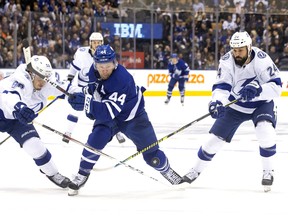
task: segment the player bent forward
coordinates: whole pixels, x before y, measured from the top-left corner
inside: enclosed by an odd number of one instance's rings
[[[93,32],[89,38],[89,46],[81,47],[78,48],[74,56],[74,60],[72,61],[67,79],[68,81],[77,83],[80,88],[87,86],[89,78],[88,74],[90,67],[93,63],[93,56],[97,47],[103,44],[104,42],[102,34],[98,32]],[[79,117],[82,112],[72,109],[72,112],[69,113],[67,117],[67,129],[65,133],[66,136],[71,137],[74,130],[78,121]],[[116,137],[120,144],[121,143],[125,142],[125,138],[120,134],[122,133],[118,133],[115,135]],[[67,137],[63,137],[63,141],[67,143],[70,141]]]
[[[69,178],[64,176],[59,173],[57,168],[52,159],[52,155],[41,140],[37,131],[32,123],[33,119],[37,117],[39,111],[44,107],[47,102],[47,98],[52,95],[57,96],[64,95],[60,91],[53,87],[31,71],[27,70],[26,64],[20,64],[12,75],[1,81],[0,90],[0,132],[6,132],[17,141],[26,153],[31,156],[42,173],[44,173],[53,183],[62,188],[66,188],[70,182]],[[72,87],[69,88],[68,83],[57,82],[56,77],[60,77],[52,69],[50,62],[45,56],[32,56],[31,63],[32,68],[44,76],[49,78],[56,83],[67,89],[72,93],[74,92]],[[73,89],[75,90],[80,89],[78,87]]]
[[[217,119],[209,132],[210,134],[208,142],[200,147],[196,164],[183,178],[186,182],[191,183],[196,179],[225,143],[226,142],[230,143],[237,129],[243,122],[251,120],[255,126],[255,130],[260,146],[260,155],[262,159],[263,174],[262,183],[265,191],[269,191],[274,179],[273,175],[274,173],[273,159],[275,158],[276,148],[275,136],[276,114],[273,99],[281,96],[281,80],[279,76],[279,71],[269,56],[264,52],[256,47],[252,47],[252,42],[251,38],[247,32],[236,32],[232,37],[230,43],[232,50],[224,55],[220,61],[216,82],[213,86],[212,100],[209,106],[209,110],[212,117]],[[242,98],[238,102],[226,108],[223,105],[237,98]]]
[[[157,142],[157,138],[152,125],[145,110],[144,104],[143,89],[136,85],[132,76],[123,66],[117,63],[114,50],[107,44],[97,47],[94,57],[94,63],[91,67],[89,73],[89,81],[88,88],[83,90],[86,92],[85,107],[86,115],[90,118],[95,120],[92,132],[89,136],[86,144],[98,150],[102,150],[116,133],[120,131],[133,141],[139,151],[145,148],[151,144]],[[160,150],[158,144],[156,146],[144,152],[143,157],[147,164],[160,172],[172,185],[182,183],[182,178],[171,168],[168,160],[164,152]],[[100,156],[89,150],[84,148],[82,154],[79,170],[76,176],[69,185],[69,191],[68,195],[74,195],[78,194],[78,190],[86,183],[93,167],[98,160]],[[68,99],[69,103],[74,107],[84,104],[84,94],[77,93]]]

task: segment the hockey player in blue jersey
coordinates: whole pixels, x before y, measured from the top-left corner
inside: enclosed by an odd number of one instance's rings
[[[168,104],[170,101],[174,87],[178,81],[178,86],[181,98],[181,104],[184,105],[185,87],[185,85],[188,80],[189,73],[190,71],[188,64],[181,59],[180,59],[176,53],[172,53],[170,61],[168,65],[168,69],[170,77],[170,80],[168,86],[167,95],[167,99],[165,100],[165,104]]]
[[[93,129],[87,140],[87,144],[98,150],[102,150],[116,133],[120,131],[133,141],[139,151],[157,141],[157,138],[152,125],[145,110],[143,94],[144,89],[136,85],[132,76],[123,66],[117,63],[114,50],[107,44],[97,47],[94,57],[94,63],[91,67],[89,73],[89,82],[88,87],[84,89],[85,95],[85,107],[86,115],[92,119],[96,119],[94,123]],[[147,164],[158,171],[172,184],[177,184],[182,183],[182,178],[171,168],[168,160],[164,152],[160,150],[158,145],[143,153],[143,157]],[[79,170],[76,176],[69,185],[69,191],[68,195],[77,195],[79,188],[85,184],[93,167],[98,160],[100,156],[84,148],[82,154]],[[67,99],[72,106],[77,106],[84,103],[84,95],[76,93]]]
[[[68,79],[68,81],[77,83],[78,86],[81,87],[87,86],[89,78],[88,79],[88,74],[90,67],[93,62],[93,55],[95,51],[98,46],[103,44],[104,43],[102,34],[98,32],[94,32],[90,35],[89,40],[89,46],[82,47],[78,48],[74,56],[74,60],[72,61],[67,79]],[[82,112],[72,109],[72,112],[69,113],[67,117],[67,128],[65,134],[66,136],[71,137],[71,136],[78,121],[79,117]],[[120,144],[121,143],[125,142],[125,138],[120,134],[122,133],[118,133],[117,132],[116,137]],[[67,143],[69,142],[69,138],[63,137],[63,141]]]
[[[37,117],[38,113],[47,103],[47,98],[50,96],[62,96],[63,93],[32,72],[27,69],[26,64],[20,64],[12,75],[2,80],[0,86],[0,132],[6,132],[18,142],[20,146],[34,161],[42,173],[44,173],[53,183],[62,188],[67,188],[70,179],[59,173],[57,168],[52,159],[52,155],[41,140],[39,135],[32,123],[33,119]],[[82,90],[77,87],[72,87],[69,83],[65,83],[60,80],[59,74],[53,71],[49,60],[44,56],[38,56],[36,55],[31,57],[31,64],[32,68],[40,73],[71,93]],[[18,157],[14,155],[11,159],[14,160]]]
[[[231,51],[227,53],[221,58],[218,70],[217,78],[212,90],[212,99],[209,106],[209,111],[216,120],[209,132],[209,137],[206,143],[200,147],[195,165],[183,178],[186,182],[191,183],[196,179],[216,154],[226,142],[230,143],[234,135],[238,128],[243,122],[251,120],[255,127],[256,136],[259,142],[259,147],[263,170],[262,183],[264,187],[264,191],[269,191],[273,183],[273,179],[274,169],[273,162],[276,152],[276,136],[275,132],[276,122],[276,107],[273,100],[281,95],[282,87],[279,71],[269,56],[264,52],[256,47],[252,47],[252,42],[251,38],[247,32],[237,32],[232,35],[230,42]],[[225,109],[224,105],[238,98],[240,100]],[[242,174],[239,178],[243,178]]]

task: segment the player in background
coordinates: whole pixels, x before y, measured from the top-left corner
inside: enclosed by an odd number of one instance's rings
[[[89,39],[89,47],[79,47],[74,55],[74,59],[71,64],[67,80],[71,82],[75,80],[79,87],[82,87],[87,86],[89,79],[88,80],[88,75],[89,69],[93,63],[93,55],[95,51],[98,46],[103,44],[103,37],[101,33],[97,32],[93,32],[90,36]],[[67,131],[66,129],[65,135],[71,137],[82,111],[77,111],[73,109],[70,110],[72,111],[68,114],[67,119]],[[120,134],[122,133],[118,133],[117,132],[116,137],[119,143],[121,143],[125,142],[125,138]],[[69,139],[64,137],[62,140],[67,143],[69,142]]]
[[[47,103],[47,98],[50,96],[63,96],[63,93],[58,90],[54,87],[26,68],[26,64],[20,64],[13,74],[1,81],[0,90],[0,132],[6,132],[18,142],[20,146],[27,154],[31,156],[41,172],[45,174],[53,183],[62,188],[66,188],[71,180],[61,174],[60,174],[52,159],[52,155],[41,140],[39,135],[32,123],[33,119],[37,117],[38,113]],[[31,63],[32,68],[40,73],[71,93],[81,90],[78,86],[74,87],[68,82],[65,83],[60,80],[59,74],[53,71],[49,60],[44,56],[38,56],[36,55],[31,58]],[[14,155],[10,160],[14,160],[18,157]]]
[[[181,59],[180,59],[176,53],[172,53],[170,61],[168,65],[168,69],[170,77],[170,80],[168,86],[167,95],[167,99],[165,100],[165,104],[168,104],[170,101],[174,87],[178,81],[178,86],[181,98],[181,104],[184,105],[185,87],[185,85],[188,80],[188,78],[190,70],[188,64]]]
[[[157,138],[152,125],[145,110],[143,93],[145,89],[136,85],[132,75],[121,65],[117,63],[114,50],[108,45],[103,45],[98,47],[94,55],[94,63],[91,67],[89,73],[89,85],[84,89],[85,95],[78,93],[74,94],[68,100],[72,107],[80,104],[84,105],[85,99],[85,111],[87,116],[94,121],[93,129],[87,140],[87,145],[99,150],[103,149],[116,133],[120,131],[133,141],[139,151],[156,142]],[[182,183],[182,178],[171,168],[168,160],[164,152],[160,150],[158,144],[143,153],[143,157],[147,164],[160,172],[172,185]],[[69,185],[69,195],[74,195],[78,194],[78,190],[86,183],[93,167],[98,160],[100,156],[88,149],[84,148],[82,154],[78,173]]]
[[[209,111],[216,120],[209,132],[208,141],[199,148],[197,161],[194,166],[183,178],[186,182],[190,183],[194,181],[200,174],[226,142],[230,143],[234,135],[238,128],[243,122],[251,120],[254,124],[256,136],[259,142],[259,147],[263,171],[262,184],[264,187],[264,191],[269,191],[273,183],[274,166],[273,162],[276,152],[276,135],[275,131],[276,123],[276,107],[273,100],[281,95],[282,87],[279,71],[269,56],[263,51],[256,47],[252,47],[252,42],[251,38],[247,32],[237,32],[232,35],[230,42],[231,51],[227,53],[221,58],[218,70],[217,78],[212,90],[212,99],[209,105]],[[240,100],[226,108],[223,106],[236,99]],[[240,172],[240,179],[244,174]]]

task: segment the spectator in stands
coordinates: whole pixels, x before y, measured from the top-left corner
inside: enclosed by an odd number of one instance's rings
[[[205,67],[205,62],[203,61],[201,52],[197,52],[196,55],[196,57],[194,63],[194,69],[199,70],[203,70]]]
[[[283,53],[280,55],[279,60],[279,64],[278,62],[279,68],[279,70],[283,70],[288,71],[288,43],[286,43],[284,49]]]
[[[198,0],[194,0],[194,4],[193,2],[192,5],[193,10],[195,13],[200,12],[205,12],[205,8],[204,3]]]
[[[262,4],[266,10],[267,6],[268,8],[268,0],[255,0],[255,8],[257,8],[259,4],[260,6]]]
[[[214,53],[209,53],[205,63],[204,68],[206,70],[216,70],[215,59]]]
[[[271,58],[276,65],[278,65],[279,61],[279,59],[280,53],[276,52],[276,47],[273,45],[272,44],[269,48],[269,52],[268,53]]]
[[[219,5],[220,12],[227,12],[229,7],[230,7],[230,3],[229,0],[220,0]]]
[[[222,25],[222,29],[224,30],[228,30],[226,29],[230,30],[235,31],[235,30],[237,27],[236,23],[234,23],[236,22],[232,20],[232,16],[230,13],[227,17],[227,20],[224,21]]]
[[[235,8],[238,4],[243,8],[245,6],[246,0],[233,0],[233,1]]]

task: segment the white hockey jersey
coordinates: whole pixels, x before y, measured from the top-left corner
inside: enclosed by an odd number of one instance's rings
[[[241,89],[253,80],[257,80],[260,84],[262,88],[261,94],[250,102],[246,102],[244,103],[240,101],[236,103],[231,105],[230,107],[236,110],[241,112],[250,114],[259,106],[263,103],[274,99],[280,96],[282,91],[282,84],[279,71],[278,69],[269,56],[263,51],[256,47],[252,47],[251,58],[251,62],[241,67],[236,65],[233,57],[231,51],[227,53],[221,58],[218,70],[216,81],[213,86],[212,93],[212,101],[220,100],[224,105],[240,97],[239,93]]]
[[[83,87],[87,85],[89,80],[88,76],[89,70],[94,61],[93,62],[93,57],[90,50],[90,47],[82,47],[78,48],[74,55],[74,59],[70,67],[70,72],[68,73],[74,76],[78,73],[77,78],[79,79],[75,79],[79,86]]]
[[[12,112],[14,111],[14,107],[17,102],[21,101],[26,104],[29,108],[33,109],[35,113],[39,112],[47,103],[48,96],[62,96],[63,93],[48,83],[45,84],[41,90],[37,91],[34,89],[31,76],[26,70],[26,64],[22,64],[18,66],[13,74],[3,80],[0,81],[0,119],[14,119]],[[81,92],[81,88],[76,86],[72,86],[69,82],[63,82],[57,72],[53,71],[53,72],[50,78],[51,81],[58,84],[61,87],[70,93],[77,92]]]

